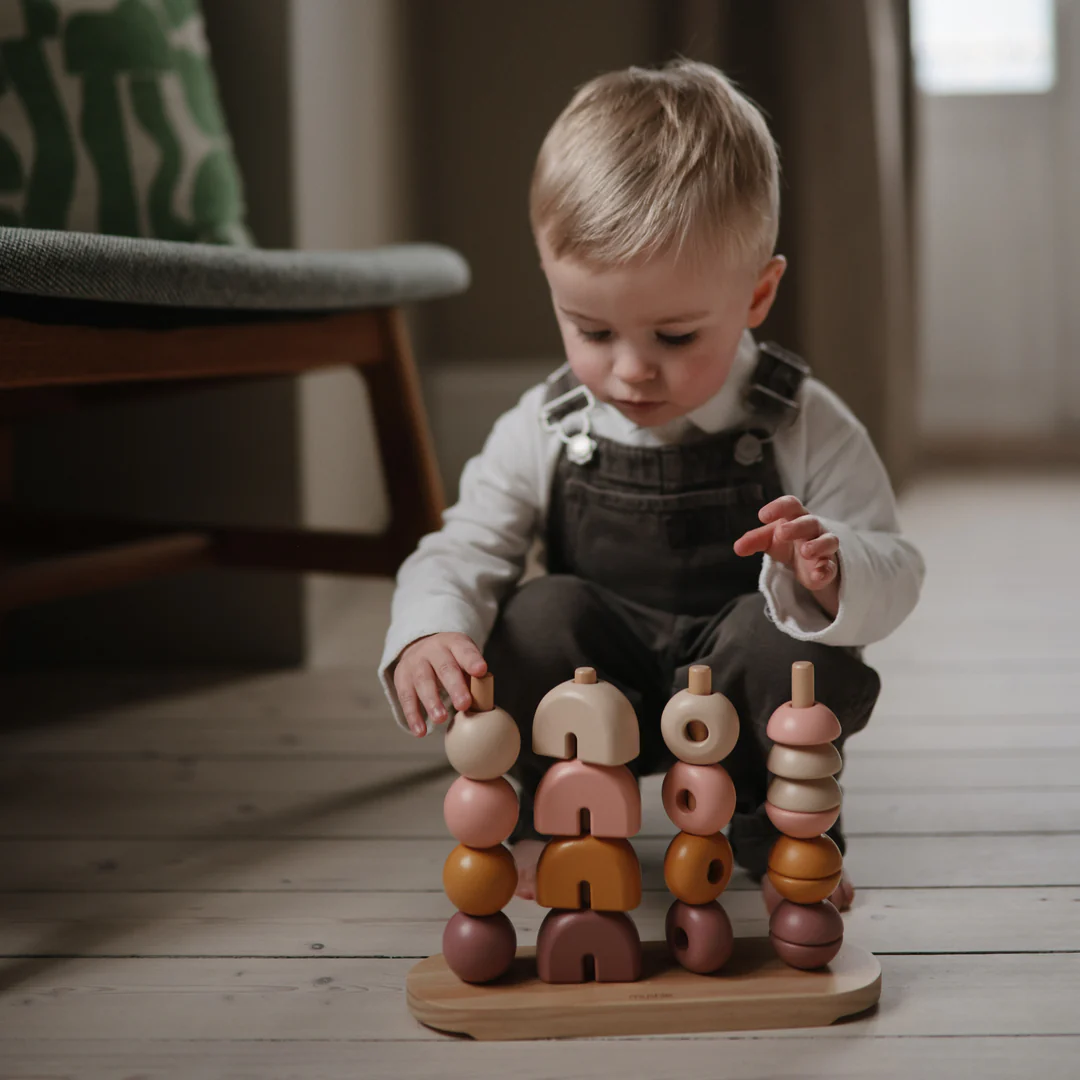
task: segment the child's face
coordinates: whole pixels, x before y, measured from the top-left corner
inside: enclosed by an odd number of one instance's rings
[[[698,408],[715,395],[727,379],[743,330],[760,325],[771,307],[786,260],[774,256],[763,269],[729,266],[720,256],[680,261],[666,255],[616,268],[596,269],[566,258],[554,258],[542,235],[538,241],[542,266],[549,283],[568,361],[575,375],[600,400],[610,403],[638,426],[659,426]]]

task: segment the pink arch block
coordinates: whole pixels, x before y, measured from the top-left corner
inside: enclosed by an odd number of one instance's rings
[[[557,836],[577,836],[582,834],[581,810],[589,810],[591,835],[604,838],[631,838],[641,829],[641,797],[635,778],[625,765],[602,766],[573,759],[556,763],[545,773],[536,790],[534,802],[534,826],[539,833]]]

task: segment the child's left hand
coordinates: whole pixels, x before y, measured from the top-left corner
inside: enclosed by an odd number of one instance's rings
[[[800,500],[793,496],[783,496],[764,506],[759,512],[759,519],[764,523],[762,527],[748,531],[734,543],[736,555],[746,556],[764,551],[775,561],[791,568],[800,584],[815,594],[816,601],[834,618],[839,608],[840,569],[838,559],[839,541],[835,534],[826,531],[819,518],[808,513]]]

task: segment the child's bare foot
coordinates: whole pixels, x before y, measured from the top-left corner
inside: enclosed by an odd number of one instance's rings
[[[829,898],[830,902],[842,913],[851,907],[855,894],[855,889],[846,871],[842,873],[840,882]],[[761,881],[762,895],[767,910],[770,916],[782,898],[766,874]]]
[[[849,910],[855,896],[855,889],[846,871],[842,873],[840,882],[829,898],[838,911],[843,912]]]
[[[511,847],[518,873],[518,882],[515,894],[524,899],[535,899],[536,891],[536,867],[541,853],[546,845],[543,841],[532,839],[522,839]]]

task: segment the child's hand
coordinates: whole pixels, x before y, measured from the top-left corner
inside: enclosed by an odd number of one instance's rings
[[[764,506],[758,514],[764,526],[747,532],[735,542],[734,549],[737,555],[746,556],[764,551],[774,560],[792,569],[798,581],[815,595],[817,602],[835,618],[839,607],[839,565],[838,560],[839,540],[835,535],[826,531],[819,518],[808,513],[800,501],[793,496],[784,496]]]
[[[473,703],[466,675],[483,676],[487,671],[486,663],[476,644],[465,634],[457,632],[441,632],[419,639],[403,649],[394,672],[394,684],[409,727],[414,735],[423,736],[426,732],[426,725],[420,710],[421,705],[435,724],[445,723],[449,718],[440,698],[440,682],[458,711],[467,710]]]

